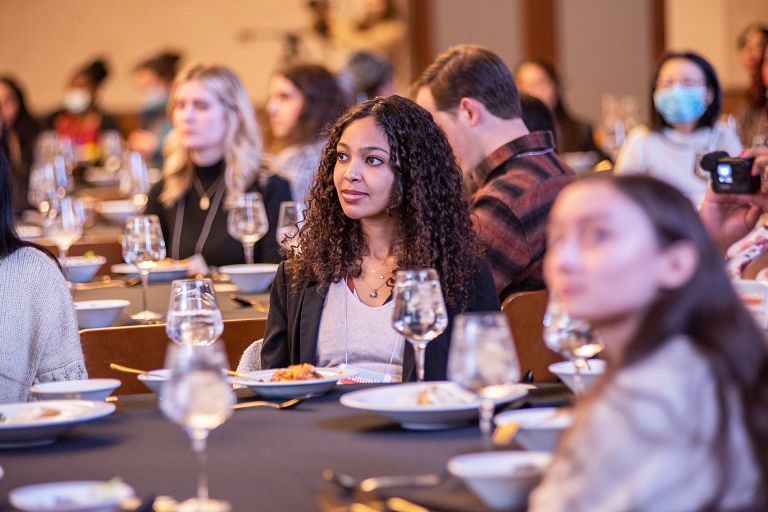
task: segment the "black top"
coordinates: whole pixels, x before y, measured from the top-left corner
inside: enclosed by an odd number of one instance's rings
[[[222,160],[212,165],[204,167],[192,166],[210,200],[209,210],[202,210],[199,206],[201,195],[193,185],[180,200],[170,207],[165,207],[159,200],[164,184],[164,179],[154,185],[148,194],[148,202],[145,213],[158,215],[166,244],[168,256],[175,259],[184,259],[195,254],[195,248],[203,231],[207,216],[211,213],[213,218],[209,233],[202,247],[201,253],[208,264],[215,266],[244,263],[245,259],[242,244],[227,233],[227,212],[224,207],[224,196],[217,207],[216,199],[226,163]],[[264,200],[269,226],[268,233],[254,246],[254,262],[278,263],[281,258],[275,232],[281,201],[291,201],[291,196],[289,183],[276,175],[259,177],[247,190],[261,193]],[[174,240],[174,231],[177,221],[182,223],[177,248]]]
[[[316,364],[318,334],[327,290],[321,290],[317,283],[310,283],[294,288],[291,282],[291,273],[284,263],[280,264],[271,290],[269,311],[261,354],[262,368],[277,368],[300,363]],[[425,380],[445,380],[447,376],[447,363],[454,318],[459,313],[473,311],[500,311],[500,305],[490,266],[487,262],[483,262],[473,285],[474,294],[467,306],[460,310],[449,306],[447,310],[449,321],[446,330],[427,345],[425,356]],[[410,343],[405,343],[403,358],[403,381],[416,380],[414,351]]]

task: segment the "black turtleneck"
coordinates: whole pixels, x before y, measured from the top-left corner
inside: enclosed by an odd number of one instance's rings
[[[201,166],[193,165],[193,169],[211,204],[206,212],[199,207],[201,195],[194,183],[180,200],[184,208],[179,208],[179,202],[167,208],[161,204],[159,199],[164,183],[164,179],[150,189],[146,213],[159,216],[167,248],[168,256],[177,259],[187,258],[193,255],[208,214],[214,215],[209,233],[202,248],[202,255],[209,265],[218,266],[245,262],[242,244],[227,233],[227,213],[224,207],[224,197],[217,203],[216,198],[225,194],[223,181],[224,177],[225,162],[222,160],[210,166]],[[261,193],[264,199],[269,225],[269,232],[254,246],[254,262],[280,262],[279,247],[275,237],[275,231],[281,202],[291,200],[290,186],[287,181],[277,176],[261,176],[247,190]],[[177,222],[181,222],[181,232],[178,245],[178,253],[173,240],[174,230]]]

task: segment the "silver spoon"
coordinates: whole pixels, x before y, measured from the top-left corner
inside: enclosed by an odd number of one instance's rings
[[[410,475],[382,476],[367,478],[358,482],[351,476],[343,473],[339,473],[329,469],[324,469],[321,476],[327,481],[336,485],[348,491],[352,491],[373,492],[378,489],[392,487],[427,487],[439,485],[443,479],[442,475],[436,474]]]

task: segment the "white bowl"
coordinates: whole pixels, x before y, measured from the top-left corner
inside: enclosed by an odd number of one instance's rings
[[[74,304],[77,316],[78,322],[80,328],[98,328],[111,326],[123,310],[131,303],[127,300],[115,299],[101,300],[77,301]]]
[[[85,283],[90,281],[106,261],[105,257],[101,256],[91,257],[78,256],[74,257],[69,257],[59,260],[65,271],[68,280],[77,283]]]
[[[86,481],[74,481],[38,484],[22,487],[12,490],[9,495],[10,502],[16,509],[27,512],[99,512],[116,511],[120,507],[120,503],[135,496],[134,490],[125,483],[116,480],[108,482]]]
[[[135,214],[135,208],[134,203],[130,200],[111,200],[109,201],[100,201],[96,206],[96,211],[106,220],[111,223],[118,224],[124,224],[128,217]]]
[[[220,272],[224,273],[229,275],[232,282],[236,284],[241,292],[246,293],[258,293],[266,291],[272,282],[278,267],[278,264],[240,264],[238,265],[227,265],[219,268]]]
[[[497,426],[515,422],[519,425],[519,429],[513,440],[528,450],[549,452],[554,451],[564,430],[570,426],[573,418],[569,409],[565,408],[544,407],[540,408],[522,409],[503,412],[497,415],[494,419]]]
[[[551,461],[552,454],[545,452],[515,451],[496,451],[490,452],[472,453],[458,456],[449,460],[448,465],[449,472],[463,481],[486,505],[495,510],[525,510],[529,493],[539,482],[544,471]]]
[[[138,380],[145,384],[149,389],[157,395],[160,396],[163,384],[170,378],[171,370],[169,369],[156,369],[158,370],[153,370],[148,374],[137,375]]]
[[[75,380],[48,382],[35,385],[30,388],[32,392],[36,394],[39,399],[44,400],[78,399],[83,400],[102,401],[121,385],[121,381],[116,379],[85,379],[83,380]]]
[[[590,389],[600,378],[605,371],[606,364],[604,360],[590,359],[588,361],[589,369],[584,368],[580,371],[585,391]],[[563,381],[571,390],[575,392],[575,367],[572,361],[563,361],[549,365],[549,370]]]

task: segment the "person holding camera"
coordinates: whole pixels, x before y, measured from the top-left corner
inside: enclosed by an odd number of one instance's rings
[[[739,154],[742,148],[738,135],[734,129],[717,121],[722,106],[722,91],[715,71],[709,62],[696,53],[669,53],[662,57],[653,76],[651,87],[652,94],[651,128],[641,126],[632,131],[618,156],[615,168],[615,174],[637,173],[651,175],[669,183],[679,189],[697,206],[702,205],[709,180],[708,173],[699,166],[700,157],[706,153],[718,150],[734,156]]]

